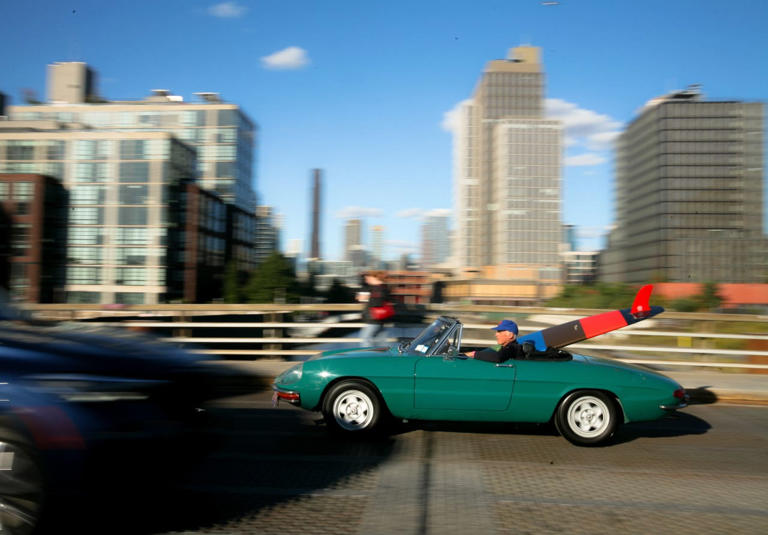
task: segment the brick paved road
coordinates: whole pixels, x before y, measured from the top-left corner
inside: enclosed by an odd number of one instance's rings
[[[316,415],[291,407],[271,408],[267,392],[221,403],[212,412],[219,443],[209,456],[167,485],[152,485],[94,514],[89,522],[80,523],[81,530],[106,533],[316,534],[585,533],[768,533],[768,407],[711,405],[690,407],[674,419],[623,427],[615,444],[601,448],[578,448],[538,426],[430,424],[409,427],[385,440],[349,442],[332,437],[314,423]]]

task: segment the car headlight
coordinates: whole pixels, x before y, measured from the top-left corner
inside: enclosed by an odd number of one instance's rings
[[[81,375],[40,375],[27,378],[27,386],[36,391],[55,396],[67,402],[101,402],[147,400],[150,396],[150,392],[166,381],[128,378]]]
[[[275,380],[275,384],[280,385],[288,385],[296,383],[301,379],[303,370],[303,362],[290,368],[279,375]]]

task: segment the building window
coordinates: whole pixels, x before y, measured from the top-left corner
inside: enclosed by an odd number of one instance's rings
[[[13,186],[13,199],[17,201],[31,201],[34,196],[34,183],[30,182],[16,182]]]
[[[47,160],[60,160],[65,159],[66,142],[62,141],[47,141]]]
[[[102,235],[103,229],[94,227],[69,227],[69,236],[68,243],[76,245],[98,245],[102,244]]]
[[[116,263],[124,265],[146,265],[147,255],[149,250],[145,248],[139,248],[126,247],[116,249]]]
[[[147,278],[147,270],[144,268],[116,268],[116,278],[115,283],[122,285],[145,285]]]
[[[108,159],[112,148],[110,140],[77,140],[75,147],[75,158],[83,160],[103,160]]]
[[[72,189],[71,202],[74,205],[105,204],[106,186],[84,186],[80,185]]]
[[[31,224],[17,223],[12,226],[11,244],[12,254],[15,256],[24,256],[28,254],[30,244]]]
[[[34,154],[35,142],[29,141],[14,141],[12,140],[8,142],[7,149],[7,160],[34,160]]]
[[[141,185],[131,185],[127,186],[119,186],[119,204],[124,205],[142,205],[147,202],[148,192],[148,187]]]
[[[99,292],[67,292],[67,302],[74,304],[96,304],[100,303],[101,295]]]
[[[147,208],[139,207],[120,207],[118,215],[118,224],[123,225],[147,225],[148,213]]]
[[[75,167],[75,182],[103,182],[107,180],[109,176],[108,171],[108,167],[106,163],[78,163]]]
[[[71,224],[92,225],[100,225],[104,224],[104,209],[97,207],[72,206],[68,212],[69,216],[69,221]]]
[[[78,267],[69,266],[67,269],[67,284],[101,284],[101,268],[97,267]]]
[[[119,182],[149,182],[149,162],[132,162],[130,163],[120,163],[120,175]]]
[[[218,110],[218,126],[237,126],[238,122],[238,114],[236,110]]]
[[[146,140],[122,140],[120,143],[120,159],[125,160],[140,160],[146,158]]]
[[[96,247],[69,247],[67,253],[67,262],[71,264],[98,264],[102,263],[102,248]]]
[[[5,201],[9,200],[10,184],[7,182],[0,182],[0,201]]]
[[[145,303],[145,295],[142,293],[137,293],[117,292],[115,295],[115,303],[119,304],[134,305],[139,305]]]
[[[116,234],[116,243],[119,245],[149,245],[149,240],[148,229],[144,227],[145,228],[118,228]]]

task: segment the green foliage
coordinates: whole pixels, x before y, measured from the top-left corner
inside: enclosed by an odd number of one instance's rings
[[[718,294],[718,287],[716,283],[712,282],[706,282],[703,287],[701,294],[697,298],[700,308],[709,311],[719,308],[723,301],[722,297]]]
[[[546,305],[550,307],[581,308],[612,309],[625,308],[631,306],[638,288],[634,285],[598,283],[593,285],[568,285],[563,288],[560,295],[548,301]]]
[[[270,303],[279,302],[294,303],[298,302],[301,291],[293,266],[282,254],[275,252],[265,259],[257,269],[252,272],[245,289],[245,296],[248,302],[255,303]]]
[[[699,304],[696,299],[690,298],[680,298],[672,301],[669,306],[670,309],[681,312],[696,312],[699,308]]]
[[[232,303],[230,304],[241,303],[243,300],[243,296],[241,280],[241,275],[235,261],[230,261],[226,267],[223,283],[223,298],[225,303]]]
[[[723,301],[722,297],[718,294],[718,287],[716,283],[710,282],[704,284],[700,293],[693,297],[678,299],[670,303],[670,309],[681,312],[712,311],[720,307]]]

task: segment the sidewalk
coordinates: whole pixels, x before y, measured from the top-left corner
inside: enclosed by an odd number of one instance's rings
[[[701,371],[692,369],[685,371],[662,371],[661,373],[675,380],[683,386],[691,396],[692,401],[703,403],[725,402],[723,403],[768,404],[768,374],[733,373],[723,372]],[[269,388],[274,377],[297,362],[269,359],[250,361],[213,361],[213,365],[230,367],[238,374],[239,379],[251,382],[258,388]]]

